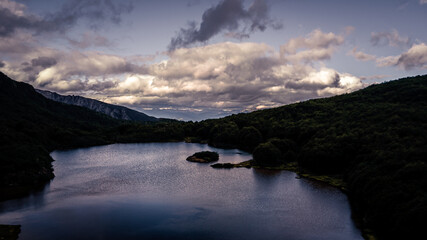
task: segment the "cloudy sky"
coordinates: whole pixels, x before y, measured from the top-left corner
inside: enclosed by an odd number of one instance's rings
[[[36,88],[53,91],[67,95],[79,95],[129,107],[157,117],[165,117],[188,120],[197,120],[220,117],[232,114],[279,106],[300,101],[350,92],[374,83],[427,73],[427,0],[380,0],[372,1],[310,0],[95,0],[0,0],[0,70],[14,79],[32,84]]]

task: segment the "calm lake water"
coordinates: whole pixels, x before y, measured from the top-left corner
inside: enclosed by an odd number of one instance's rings
[[[350,207],[346,196],[336,189],[304,179],[296,179],[296,173],[284,171],[265,171],[250,169],[213,169],[207,164],[187,162],[186,157],[198,151],[206,150],[217,151],[220,155],[220,162],[240,162],[251,158],[250,154],[236,150],[226,150],[213,148],[206,145],[182,143],[149,143],[145,144],[118,144],[65,151],[56,151],[51,154],[54,159],[55,179],[42,191],[27,198],[0,203],[0,224],[22,224],[20,239],[219,239],[311,239],[339,240],[346,239],[362,239],[361,234],[352,221]]]

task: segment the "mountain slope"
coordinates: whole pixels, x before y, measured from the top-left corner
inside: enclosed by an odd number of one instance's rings
[[[129,142],[172,141],[180,140],[184,138],[181,122],[168,119],[161,119],[157,122],[150,124],[118,120],[83,107],[65,104],[53,101],[36,92],[31,85],[13,80],[0,72],[0,200],[17,196],[13,193],[17,191],[19,195],[36,186],[42,184],[53,178],[52,159],[49,154],[52,150],[92,146],[121,142],[125,143]],[[24,191],[20,191],[22,187]]]
[[[86,98],[79,96],[66,96],[58,94],[53,92],[36,89],[36,91],[45,97],[54,101],[63,103],[73,105],[84,107],[107,115],[111,117],[116,119],[133,121],[140,122],[155,122],[159,121],[159,119],[131,109],[122,106],[114,105],[102,102],[97,100]]]
[[[120,122],[104,115],[80,107],[61,104],[47,99],[35,91],[33,87],[25,83],[17,82],[12,80],[0,72],[0,122],[0,186],[35,184],[43,182],[53,177],[49,152],[54,149],[81,146],[105,144],[111,141],[98,133],[102,129],[106,129],[120,125]]]

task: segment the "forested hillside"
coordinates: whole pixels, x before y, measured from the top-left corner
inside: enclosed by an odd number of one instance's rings
[[[255,160],[259,154],[258,164],[269,165],[295,161],[302,170],[320,174],[331,174],[341,176],[348,185],[350,199],[357,213],[361,215],[366,227],[374,229],[382,239],[404,239],[417,233],[426,236],[424,229],[427,208],[427,76],[418,76],[371,86],[356,92],[329,98],[313,100],[272,109],[245,114],[234,115],[218,120],[206,120],[192,125],[193,130],[192,141],[206,139],[210,144],[222,147],[238,147],[253,152]]]
[[[51,101],[38,94],[30,85],[14,81],[0,73],[0,190],[47,181],[53,177],[49,152],[55,149],[69,148],[121,142],[182,141],[205,142],[218,147],[235,147],[252,152],[256,163],[261,166],[272,166],[291,161],[303,171],[315,174],[331,175],[341,178],[347,183],[350,200],[365,228],[373,229],[381,239],[423,239],[427,237],[424,229],[427,207],[427,76],[412,77],[371,86],[356,92],[329,98],[312,100],[272,109],[234,115],[220,119],[197,122],[169,122],[150,125],[116,120],[109,117],[80,107],[67,105]]]

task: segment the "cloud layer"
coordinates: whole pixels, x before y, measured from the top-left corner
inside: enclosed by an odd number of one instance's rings
[[[316,29],[307,36],[305,37],[300,37],[292,39],[287,43],[280,48],[280,52],[282,57],[291,62],[296,63],[301,62],[308,63],[312,63],[313,61],[326,60],[330,59],[332,55],[335,51],[337,46],[341,45],[344,41],[344,37],[333,33],[324,33],[320,30]]]
[[[105,23],[119,23],[123,14],[131,10],[133,6],[106,0],[70,0],[59,10],[49,14],[39,15],[30,12],[24,4],[9,0],[0,0],[0,70],[16,80],[28,82],[36,87],[65,94],[81,95],[117,104],[122,104],[160,116],[169,117],[184,116],[193,113],[192,119],[223,116],[235,113],[273,107],[313,98],[324,97],[353,91],[365,86],[361,80],[376,80],[390,77],[390,70],[398,69],[407,71],[427,69],[427,44],[418,39],[412,40],[399,34],[397,30],[386,32],[372,32],[365,45],[348,47],[356,41],[345,41],[348,36],[358,31],[349,25],[341,34],[316,29],[298,37],[284,38],[282,46],[251,42],[226,42],[207,44],[210,39],[220,34],[229,37],[243,39],[254,33],[281,26],[270,16],[269,7],[264,0],[247,1],[241,0],[224,0],[204,11],[201,23],[183,29],[172,39],[169,51],[150,56],[128,56],[114,54],[113,43],[93,29]],[[328,66],[330,59],[334,65],[337,58],[340,62],[346,56],[338,53],[343,50],[363,64],[375,63],[378,68],[368,76],[356,76]],[[94,51],[106,46],[110,53]],[[363,52],[365,48],[372,50],[375,54]],[[162,113],[174,113],[168,116]]]
[[[375,61],[378,67],[399,67],[405,70],[420,69],[427,69],[427,45],[424,43],[418,43],[420,44],[415,44],[411,46],[408,50],[396,56],[390,56],[380,57],[359,51],[355,48],[351,51],[347,53],[352,56],[356,59],[362,61]]]
[[[407,71],[415,69],[427,69],[427,45],[423,42],[418,41],[418,43],[411,43],[410,39],[406,37],[401,37],[397,31],[398,30],[394,30],[390,32],[371,33],[371,44],[374,46],[385,46],[403,48],[407,50],[402,53],[398,55],[392,56],[386,56],[382,57],[360,51],[357,50],[357,46],[347,53],[352,56],[356,59],[360,61],[374,61],[378,67],[398,67]]]
[[[344,37],[317,29],[307,35],[292,39],[281,46],[279,51],[266,44],[249,42],[239,43],[226,42],[191,48],[182,48],[168,52],[167,59],[156,63],[137,64],[127,58],[90,51],[63,51],[42,47],[31,47],[29,52],[21,53],[18,61],[6,61],[1,69],[16,79],[29,82],[37,87],[67,94],[81,94],[94,97],[111,103],[122,104],[140,109],[153,109],[167,111],[203,112],[205,117],[221,116],[235,113],[272,107],[307,99],[334,95],[353,91],[363,86],[360,79],[348,73],[342,73],[323,65],[316,67],[321,62],[330,59],[334,53],[344,43]]]
[[[400,36],[397,30],[394,30],[390,32],[372,32],[371,35],[371,43],[375,46],[382,46],[386,45],[394,47],[403,47],[410,46],[411,42],[410,38]]]
[[[377,59],[377,57],[373,55],[365,53],[361,51],[357,51],[357,49],[355,46],[350,52],[349,50],[348,55],[350,55],[354,57],[356,59],[360,61],[373,61]]]
[[[112,102],[124,104],[139,104],[147,106],[161,105],[173,109],[179,109],[185,106],[188,110],[213,109],[217,111],[232,112],[250,111],[269,107],[273,107],[296,101],[315,97],[326,96],[348,92],[361,88],[363,85],[357,77],[344,73],[340,73],[332,69],[324,67],[318,69],[301,63],[309,60],[305,57],[299,62],[289,63],[287,59],[268,45],[256,43],[236,43],[227,42],[188,49],[179,49],[169,55],[169,60],[161,63],[151,65],[148,70],[148,74],[141,75],[137,74],[130,75],[111,91],[120,93],[118,97],[112,98]],[[316,56],[310,61],[317,61]]]
[[[216,5],[206,10],[203,14],[200,26],[197,26],[196,22],[190,22],[187,28],[181,28],[175,37],[172,38],[168,48],[171,51],[181,47],[187,47],[195,43],[205,42],[214,36],[224,31],[227,31],[226,36],[240,39],[249,37],[250,34],[256,31],[263,31],[269,27],[277,29],[282,27],[282,25],[270,18],[267,3],[263,0],[254,0],[248,9],[244,9],[244,0],[223,0]]]
[[[92,28],[96,28],[102,21],[107,20],[117,23],[121,21],[121,15],[132,10],[132,4],[116,4],[109,0],[74,0],[66,2],[58,11],[41,16],[28,13],[25,5],[9,0],[2,0],[0,3],[0,21],[1,25],[0,32],[0,36],[5,37],[10,36],[18,30],[27,30],[38,34],[46,32],[60,32],[62,33],[76,24],[78,20],[83,19],[89,20],[89,24]]]

